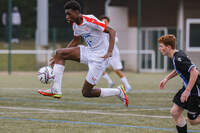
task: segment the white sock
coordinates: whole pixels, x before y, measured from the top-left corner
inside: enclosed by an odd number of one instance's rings
[[[116,96],[120,94],[120,90],[116,88],[101,88],[101,92],[100,97],[114,96]]]
[[[179,121],[175,124],[180,127],[184,127],[186,125],[186,121],[187,120],[183,119]]]
[[[107,79],[108,84],[112,84],[114,82],[112,80],[107,73],[103,75],[103,77],[106,81]]]
[[[65,66],[59,64],[55,64],[53,68],[53,70],[55,77],[53,87],[54,91],[56,91],[56,93],[61,94],[62,94],[61,87],[63,74],[65,67]]]
[[[130,84],[128,82],[127,78],[125,76],[121,78],[121,80],[123,84],[125,87],[126,88],[131,88]]]

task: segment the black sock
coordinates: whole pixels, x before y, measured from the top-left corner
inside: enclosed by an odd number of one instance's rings
[[[184,127],[180,127],[176,125],[176,130],[177,128],[178,133],[187,133],[187,123]]]

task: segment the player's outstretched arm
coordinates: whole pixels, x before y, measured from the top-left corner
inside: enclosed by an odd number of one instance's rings
[[[185,90],[182,94],[181,97],[181,101],[183,104],[186,100],[187,102],[187,100],[194,85],[198,77],[199,73],[199,71],[195,68],[197,67],[193,67],[190,71],[190,77],[189,82],[186,89]]]
[[[80,43],[81,37],[79,36],[74,36],[73,40],[71,40],[68,44],[66,48],[75,47]]]
[[[104,32],[108,33],[109,35],[109,46],[107,54],[102,57],[102,58],[106,58],[105,59],[112,56],[112,52],[114,45],[116,33],[116,31],[110,27],[107,26]]]
[[[169,80],[177,75],[177,74],[176,70],[174,70],[169,74],[161,81],[159,87],[160,85],[160,89],[164,89],[165,84],[169,81],[167,80]]]

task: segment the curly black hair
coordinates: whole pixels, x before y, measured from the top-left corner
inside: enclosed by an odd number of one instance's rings
[[[67,1],[64,6],[65,11],[67,9],[69,9],[81,11],[81,7],[79,3],[78,2],[74,0],[69,0],[71,1]]]
[[[105,16],[106,15],[101,15],[99,18],[100,20],[105,19],[109,22],[110,22],[110,21],[109,17]]]

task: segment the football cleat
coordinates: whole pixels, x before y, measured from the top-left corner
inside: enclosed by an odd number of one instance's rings
[[[127,96],[126,91],[123,85],[117,88],[120,90],[120,93],[118,97],[119,97],[119,98],[127,108],[128,106],[128,94]]]
[[[46,90],[38,90],[38,94],[39,93],[44,96],[48,96],[53,97],[59,99],[62,97],[62,94],[58,94],[54,92],[52,88],[50,88]]]
[[[60,99],[62,96],[62,94],[55,94],[51,97],[58,99]]]

